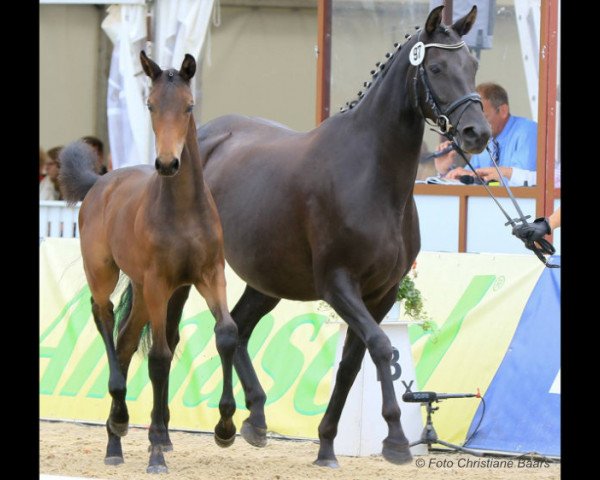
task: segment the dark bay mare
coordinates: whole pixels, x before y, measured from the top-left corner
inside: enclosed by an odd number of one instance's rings
[[[87,145],[77,142],[66,147],[62,154],[61,181],[67,201],[74,202],[83,198],[79,216],[80,237],[84,268],[92,296],[92,309],[95,323],[105,343],[110,370],[108,389],[112,398],[111,410],[106,424],[108,436],[105,464],[123,463],[121,439],[127,433],[129,417],[125,401],[127,372],[132,355],[137,349],[143,327],[150,322],[152,346],[149,352],[149,373],[153,390],[153,406],[149,431],[150,457],[147,473],[167,472],[163,451],[173,448],[169,437],[168,376],[174,350],[179,340],[178,328],[180,316],[167,316],[167,312],[181,311],[193,284],[205,299],[216,321],[215,331],[217,348],[223,365],[223,391],[219,406],[221,417],[215,429],[215,440],[221,447],[233,444],[236,430],[232,417],[236,409],[232,389],[232,361],[237,342],[237,328],[228,311],[226,299],[222,229],[213,198],[204,181],[192,110],[193,100],[190,83],[196,69],[194,57],[186,55],[179,71],[172,69],[164,71],[142,52],[141,61],[144,71],[153,81],[148,100],[158,155],[154,166],[142,165],[118,169],[101,177],[93,171],[93,154]],[[128,317],[119,325],[116,347],[113,338],[114,321],[113,306],[109,297],[116,286],[120,269],[130,278],[133,296]]]
[[[382,414],[388,426],[388,435],[383,441],[383,457],[397,465],[411,460],[408,442],[400,423],[400,410],[391,378],[392,345],[379,324],[392,305],[401,279],[408,271],[420,249],[419,226],[413,191],[426,117],[437,124],[441,131],[452,133],[465,151],[475,153],[484,150],[491,133],[474,86],[477,61],[460,38],[468,32],[476,19],[476,7],[450,27],[441,24],[441,6],[431,11],[424,26],[391,56],[357,104],[303,134],[271,121],[237,115],[222,116],[201,127],[198,136],[206,180],[215,199],[224,231],[226,261],[248,285],[232,312],[241,338],[233,361],[244,389],[249,414],[240,432],[254,446],[266,445],[265,394],[258,380],[247,351],[248,338],[261,318],[274,308],[281,298],[300,300],[325,299],[349,325],[341,362],[330,401],[319,427],[320,445],[316,465],[338,466],[333,444],[343,407],[367,348],[380,376],[383,401]]]

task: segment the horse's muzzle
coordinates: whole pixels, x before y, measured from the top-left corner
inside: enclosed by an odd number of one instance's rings
[[[168,163],[163,162],[158,158],[156,158],[155,163],[155,168],[159,175],[167,176],[171,176],[175,175],[178,171],[180,166],[180,161],[178,158],[174,158]]]
[[[461,138],[461,147],[464,151],[473,154],[481,153],[485,148],[491,136],[491,130],[488,125],[480,126],[472,125],[474,126],[466,126],[465,128],[461,129],[459,133]]]

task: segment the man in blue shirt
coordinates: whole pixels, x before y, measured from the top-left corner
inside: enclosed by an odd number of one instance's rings
[[[499,85],[492,83],[484,83],[477,86],[477,92],[481,95],[484,114],[492,129],[492,138],[486,150],[479,154],[471,155],[470,160],[471,164],[484,178],[491,173],[489,167],[494,167],[488,149],[493,153],[497,150],[498,162],[502,175],[507,178],[509,185],[522,186],[525,175],[512,175],[513,171],[518,173],[535,171],[537,158],[537,124],[531,120],[510,114],[507,94],[505,89]],[[436,168],[441,175],[449,179],[456,179],[464,174],[474,176],[472,171],[460,167],[452,168],[458,154],[454,150],[445,155],[435,159]],[[444,142],[438,147],[438,151],[448,146],[450,142]]]

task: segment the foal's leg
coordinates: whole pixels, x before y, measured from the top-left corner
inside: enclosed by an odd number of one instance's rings
[[[259,382],[247,349],[249,339],[254,329],[262,317],[271,311],[281,299],[267,296],[257,291],[250,286],[246,286],[244,293],[235,306],[231,314],[238,327],[239,343],[234,358],[234,364],[244,390],[246,405],[250,413],[248,418],[243,421],[240,433],[247,442],[258,447],[264,447],[267,442],[266,434],[267,428],[264,412],[264,407],[266,400],[266,395]]]
[[[172,293],[162,279],[154,278],[150,280],[146,279],[143,288],[144,300],[146,304],[150,320],[152,335],[152,346],[148,355],[149,376],[153,387],[153,408],[151,414],[151,422],[148,435],[151,444],[149,464],[147,468],[147,473],[167,473],[168,471],[163,455],[162,446],[166,443],[165,406],[163,401],[168,380],[170,364],[173,355],[168,343],[166,333],[166,324],[167,304]]]
[[[174,353],[180,339],[179,332],[179,325],[183,309],[188,297],[191,286],[184,286],[177,289],[173,294],[169,302],[167,313],[167,320],[166,327],[167,341],[170,349]],[[162,446],[163,451],[172,451],[173,445],[169,436],[168,427],[170,419],[170,411],[168,405],[168,398],[169,380],[167,376],[166,385],[164,391],[163,400],[164,423],[166,431],[165,442]]]
[[[110,464],[117,464],[122,463],[123,457],[119,438],[127,433],[128,417],[127,411],[114,408],[115,403],[124,405],[126,381],[117,356],[113,338],[114,322],[113,304],[110,300],[110,296],[116,286],[118,279],[119,269],[107,256],[98,254],[89,254],[82,249],[82,254],[84,258],[84,267],[87,279],[92,295],[92,311],[95,323],[105,345],[109,368],[109,374],[108,391],[112,398],[111,410],[106,424],[107,432],[109,438],[105,463]]]
[[[143,299],[143,294],[140,286],[132,283],[133,295],[131,309],[127,318],[120,326],[117,340],[116,351],[120,367],[126,383],[128,370],[133,353],[137,350],[142,329],[149,319]],[[111,413],[107,422],[108,442],[104,464],[115,465],[123,463],[123,457],[121,443],[121,436],[113,432],[127,432],[129,418],[125,399],[126,393],[126,388],[123,394],[113,399],[111,405]]]
[[[203,275],[203,281],[196,284],[197,289],[206,301],[211,312],[216,319],[215,332],[217,350],[221,359],[223,374],[223,390],[219,405],[221,417],[215,428],[215,442],[222,447],[229,447],[235,440],[236,428],[232,418],[236,408],[232,385],[232,361],[238,341],[238,329],[229,312],[226,301],[226,286],[224,274],[224,265],[215,265],[213,273]]]
[[[361,349],[355,337],[361,340],[366,346],[377,369],[381,383],[383,401],[382,414],[388,426],[388,436],[384,439],[382,453],[385,459],[393,463],[400,464],[409,462],[413,459],[408,446],[408,442],[400,423],[400,410],[394,389],[390,366],[393,352],[391,342],[378,324],[385,313],[381,314],[381,310],[373,312],[380,318],[374,319],[362,300],[359,287],[345,271],[338,270],[331,275],[324,291],[324,298],[348,324],[353,333],[344,346],[343,357],[337,379],[342,381],[338,391],[337,381],[326,413],[319,427],[319,432],[321,443],[317,464],[322,465],[335,466],[337,462],[333,450],[333,439],[337,431],[337,424],[349,390],[360,367],[360,363],[353,359],[351,355],[359,355],[362,361]],[[381,303],[381,308],[390,307],[393,302],[392,290]]]

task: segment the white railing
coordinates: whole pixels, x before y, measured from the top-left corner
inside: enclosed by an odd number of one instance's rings
[[[39,201],[39,234],[40,240],[47,237],[75,238],[79,238],[78,217],[81,201],[69,208],[65,201]]]

